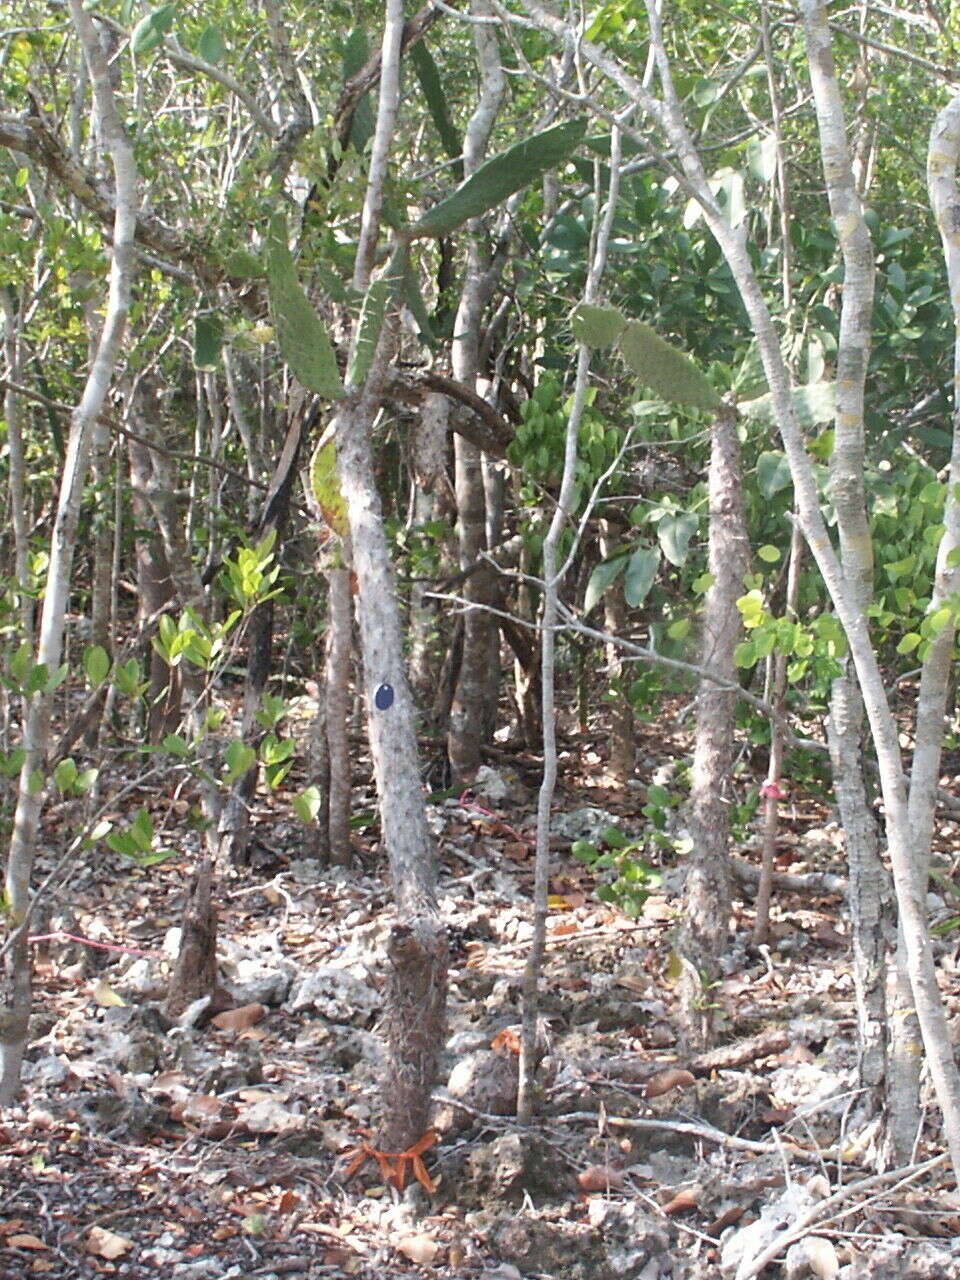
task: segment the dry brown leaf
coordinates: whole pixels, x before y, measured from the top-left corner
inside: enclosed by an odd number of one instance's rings
[[[28,1233],[9,1235],[6,1242],[8,1247],[32,1250],[44,1250],[48,1247],[36,1236]]]
[[[521,1048],[520,1036],[515,1028],[508,1027],[497,1033],[491,1041],[491,1048],[505,1057],[511,1053],[519,1055]]]
[[[265,1005],[258,1003],[252,1003],[219,1013],[211,1019],[211,1024],[219,1030],[233,1031],[237,1032],[246,1030],[262,1020],[268,1011]]]
[[[419,1265],[428,1265],[434,1260],[439,1250],[439,1246],[433,1238],[423,1233],[403,1237],[396,1245],[397,1250],[413,1262]]]
[[[678,1068],[672,1068],[660,1072],[650,1078],[646,1083],[644,1097],[651,1098],[662,1096],[675,1089],[685,1088],[695,1083],[695,1078],[691,1072]]]
[[[706,1227],[705,1234],[716,1237],[727,1227],[739,1221],[747,1210],[747,1204],[735,1204],[727,1207]]]
[[[674,1195],[663,1208],[664,1213],[669,1215],[681,1213],[698,1207],[701,1188],[697,1185],[687,1188],[683,1188]]]
[[[95,1225],[89,1231],[86,1243],[86,1252],[110,1260],[115,1260],[134,1247],[132,1241],[115,1233]]]
[[[619,1190],[623,1188],[624,1178],[622,1171],[608,1165],[597,1164],[589,1166],[578,1174],[577,1179],[580,1188],[585,1192],[603,1192],[608,1190]]]

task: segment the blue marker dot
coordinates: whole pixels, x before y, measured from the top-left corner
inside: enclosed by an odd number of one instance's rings
[[[393,703],[395,694],[392,685],[384,683],[376,691],[374,701],[376,708],[382,711],[388,709]]]

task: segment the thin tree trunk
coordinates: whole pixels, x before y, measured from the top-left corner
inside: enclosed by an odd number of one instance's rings
[[[133,154],[117,114],[108,73],[91,16],[79,0],[70,0],[70,14],[82,45],[96,101],[104,143],[112,160],[115,184],[115,212],[108,302],[98,348],[80,401],[73,414],[51,542],[48,575],[40,623],[37,658],[53,674],[60,664],[73,558],[83,485],[88,467],[93,429],[113,376],[126,323],[135,258],[133,242],[138,207],[136,171]],[[42,691],[31,698],[22,735],[26,756],[21,774],[7,865],[6,894],[9,927],[17,928],[27,909],[44,789],[35,785],[34,774],[45,775],[50,733],[52,695]],[[5,958],[0,1007],[0,1105],[9,1105],[19,1091],[20,1071],[27,1038],[30,996],[30,973],[26,929]]]
[[[482,568],[471,573],[463,589],[468,606],[464,615],[463,654],[451,710],[447,753],[455,782],[465,784],[472,781],[481,760],[481,749],[484,742],[484,710],[492,677],[491,616],[485,607],[490,604],[492,586],[490,570]],[[469,224],[466,274],[455,321],[451,357],[454,378],[473,391],[476,387],[483,311],[489,295],[487,272],[489,260],[482,225],[478,220]],[[488,548],[486,496],[481,450],[458,434],[455,439],[455,478],[461,570],[469,569]],[[506,83],[500,60],[498,37],[489,25],[479,24],[472,28],[481,81],[481,95],[465,132],[463,150],[464,173],[468,178],[482,161],[498,113],[506,95]],[[487,0],[472,0],[471,11],[481,18],[491,17],[492,10]]]
[[[328,623],[324,682],[327,755],[329,773],[328,808],[328,842],[330,861],[338,865],[349,865],[351,854],[352,765],[348,731],[351,704],[350,679],[353,626],[353,615],[350,571],[342,561],[327,570],[328,592]]]
[[[543,604],[540,624],[542,699],[543,771],[538,797],[532,938],[522,983],[522,1023],[517,1106],[517,1120],[522,1124],[529,1124],[534,1114],[536,1070],[539,1059],[539,991],[546,937],[550,851],[550,814],[557,777],[557,740],[555,690],[555,645],[560,581],[565,568],[558,570],[558,542],[572,511],[577,461],[579,430],[586,405],[591,354],[588,345],[578,342],[576,379],[566,428],[563,471],[557,502],[543,546]],[[590,266],[584,290],[584,302],[594,303],[606,263],[607,249],[616,211],[620,174],[621,136],[617,127],[611,133],[609,191],[602,221],[595,215]],[[600,209],[600,165],[595,165],[596,212]]]
[[[382,399],[395,326],[389,318],[384,324],[364,387],[349,387],[333,419],[341,490],[346,503],[357,586],[356,606],[361,642],[369,740],[397,917],[387,940],[387,1060],[382,1098],[381,1148],[391,1151],[405,1151],[428,1127],[432,1093],[445,1037],[448,939],[437,909],[435,852],[426,820],[417,751],[415,712],[407,680],[396,589],[375,477],[371,429]],[[403,0],[387,0],[381,59],[380,93],[354,275],[354,287],[363,292],[369,285],[379,231],[384,189],[399,100],[399,65],[403,18]]]
[[[766,781],[761,789],[763,805],[761,866],[755,905],[755,920],[751,938],[755,944],[767,942],[776,842],[779,826],[779,810],[785,739],[784,720],[787,666],[787,655],[779,652],[770,656],[771,676],[766,698],[775,713],[770,720],[771,743]],[[798,524],[794,521],[790,543],[784,616],[795,619],[803,550],[803,538]]]
[[[679,949],[683,964],[679,990],[683,1041],[690,1052],[709,1047],[712,1032],[711,1005],[707,989],[719,973],[719,963],[728,946],[730,913],[729,824],[730,788],[734,749],[734,714],[737,702],[734,651],[742,633],[742,620],[736,602],[741,595],[749,560],[742,492],[742,470],[735,408],[723,406],[714,418],[709,473],[709,537],[708,566],[712,581],[704,597],[701,664],[728,679],[731,689],[720,688],[715,682],[702,680],[698,694],[696,739],[693,758],[689,821],[692,844],[684,885],[682,938]]]
[[[15,575],[18,587],[20,617],[24,640],[32,646],[33,640],[34,601],[30,593],[31,579],[29,555],[29,522],[26,493],[26,472],[19,395],[8,385],[4,403],[9,461],[10,504],[14,539]],[[4,322],[4,348],[8,379],[12,382],[20,382],[21,344],[19,329],[19,311],[15,291],[9,286],[3,290]]]
[[[622,787],[633,777],[636,761],[636,747],[633,708],[628,695],[627,684],[628,664],[624,663],[619,646],[609,644],[606,653],[607,668],[606,679],[611,690],[610,713],[610,751],[607,772],[614,783]],[[603,595],[605,629],[612,635],[623,635],[627,633],[627,607],[622,580],[618,579]],[[601,521],[601,554],[606,560],[614,554],[618,540],[609,520]]]

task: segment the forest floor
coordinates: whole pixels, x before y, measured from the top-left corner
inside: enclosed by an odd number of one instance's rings
[[[777,872],[815,877],[776,890],[769,947],[751,948],[752,890],[740,888],[735,907],[736,935],[723,979],[705,995],[718,1028],[715,1053],[683,1058],[674,1035],[677,857],[651,838],[650,780],[669,794],[689,742],[663,720],[642,730],[636,785],[611,788],[594,740],[572,734],[563,743],[543,1006],[545,1049],[540,1120],[522,1132],[507,1113],[515,1097],[520,981],[528,945],[537,762],[503,751],[475,793],[430,805],[441,857],[441,907],[451,935],[449,1030],[443,1073],[463,1108],[441,1102],[437,1141],[403,1163],[407,1187],[392,1186],[372,1155],[348,1178],[376,1129],[383,951],[392,911],[374,823],[357,828],[355,866],[332,870],[303,855],[303,829],[276,800],[257,798],[253,868],[222,874],[216,888],[225,1010],[209,1023],[168,1028],[159,1013],[199,839],[186,824],[189,795],[136,793],[123,804],[147,806],[178,856],[142,872],[106,852],[78,865],[55,897],[36,952],[35,1019],[22,1105],[0,1114],[0,1278],[173,1277],[435,1277],[442,1280],[707,1280],[738,1276],[932,1280],[960,1277],[960,1208],[932,1114],[911,1174],[874,1179],[872,1133],[860,1125],[855,1076],[855,1017],[839,835],[821,796],[797,783],[783,806]],[[633,918],[595,896],[599,876],[569,853],[575,839],[597,839],[613,823],[662,874]],[[778,1229],[804,1219],[793,1252],[756,1271],[746,1266]],[[948,934],[941,947],[941,971],[957,1016],[955,945]],[[758,865],[758,838],[746,827],[735,850],[744,867]],[[56,857],[64,812],[51,813],[46,857]],[[373,811],[373,798],[358,776],[357,809]],[[666,800],[665,840],[682,819]]]

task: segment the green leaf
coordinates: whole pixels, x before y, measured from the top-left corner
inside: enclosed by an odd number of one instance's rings
[[[346,503],[341,493],[337,471],[335,438],[331,435],[327,441],[322,437],[315,449],[310,466],[310,478],[313,495],[328,526],[343,539],[349,532]]]
[[[688,356],[659,336],[651,326],[640,320],[630,320],[618,340],[620,353],[625,362],[641,381],[669,404],[685,405],[710,411],[719,408],[721,397],[706,377]]]
[[[177,6],[173,4],[166,4],[152,11],[138,22],[131,36],[131,50],[134,55],[139,56],[147,53],[161,44],[163,39],[171,30]]]
[[[73,758],[67,757],[58,764],[53,775],[55,783],[61,792],[66,792],[72,787],[78,776],[79,770]]]
[[[639,606],[647,596],[655,580],[661,561],[661,551],[658,547],[643,546],[636,549],[630,557],[625,576],[624,591],[627,604],[633,607]]]
[[[605,348],[613,346],[618,340],[627,324],[626,319],[619,310],[613,307],[596,305],[580,302],[571,314],[571,327],[576,340],[594,348]]]
[[[224,753],[224,757],[228,772],[227,780],[232,781],[246,773],[256,760],[256,753],[253,748],[246,744],[240,739],[234,739],[227,747]]]
[[[316,786],[309,786],[302,793],[293,797],[291,802],[295,813],[304,823],[309,824],[315,820],[321,807],[321,794]]]
[[[129,828],[129,833],[139,849],[144,853],[149,852],[152,848],[154,832],[154,823],[149,813],[145,808],[141,808],[137,812]]]
[[[591,575],[586,588],[584,602],[584,615],[589,614],[598,602],[606,590],[625,569],[627,562],[626,554],[620,554],[612,559],[602,562],[596,566]]]
[[[806,431],[832,422],[836,415],[834,382],[820,381],[793,388],[791,395],[799,423]],[[768,393],[739,404],[739,410],[744,417],[772,426],[776,426],[776,414],[772,394]]]
[[[222,319],[216,314],[197,315],[194,324],[194,367],[199,371],[216,369],[219,363],[224,339],[224,327]]]
[[[781,552],[776,546],[769,544],[765,544],[758,549],[757,553],[758,557],[766,563],[773,564],[778,562],[781,557]]]
[[[458,181],[463,181],[462,144],[459,132],[453,124],[446,95],[444,91],[437,66],[425,42],[421,39],[411,48],[409,55],[431,116],[442,144],[449,158],[455,161],[453,171]]]
[[[109,672],[111,664],[109,656],[104,648],[98,644],[85,647],[83,659],[85,672],[92,687],[97,688],[104,680]]]
[[[365,31],[357,25],[350,33],[343,46],[342,65],[344,85],[364,66],[369,57],[369,47]],[[369,93],[365,93],[357,102],[351,118],[349,139],[357,151],[362,153],[375,130],[375,120]]]
[[[200,57],[212,65],[217,66],[226,57],[227,49],[221,30],[216,24],[210,24],[204,30],[198,40],[197,50]]]
[[[190,748],[185,738],[177,734],[171,734],[164,737],[161,743],[162,749],[183,759],[190,754]]]
[[[674,566],[680,567],[685,563],[688,556],[690,540],[698,525],[698,517],[692,513],[681,513],[677,515],[665,514],[657,524],[658,540],[665,556]]]
[[[908,654],[914,651],[921,642],[922,636],[915,632],[911,632],[904,635],[897,646],[897,652],[902,655]]]
[[[582,117],[552,127],[521,141],[484,163],[450,195],[425,213],[410,229],[411,238],[447,235],[472,218],[479,217],[497,207],[516,192],[536,181],[565,160],[583,139],[588,118]]]
[[[334,351],[322,322],[305,295],[297,277],[294,261],[288,246],[286,217],[279,213],[271,221],[267,245],[267,276],[271,310],[273,314],[281,353],[299,381],[308,389],[329,399],[342,398],[343,391]]]
[[[769,500],[779,492],[793,484],[788,461],[785,454],[779,451],[769,451],[761,454],[757,462],[757,474],[758,486],[763,497]]]

